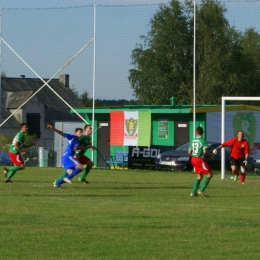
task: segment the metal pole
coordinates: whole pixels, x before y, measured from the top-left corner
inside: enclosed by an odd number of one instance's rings
[[[225,140],[225,107],[226,101],[224,97],[222,97],[222,101],[221,116],[221,142],[222,144]],[[221,149],[221,178],[222,180],[225,179],[225,149]]]
[[[93,52],[93,96],[92,113],[92,129],[96,128],[95,127],[95,80],[96,62],[96,3],[94,3],[94,36],[93,35],[94,40],[93,45],[94,43]],[[92,134],[92,145],[94,145],[94,134]],[[92,149],[92,155],[91,153],[92,160],[93,162],[94,156],[94,152]]]
[[[77,53],[67,62],[46,82],[42,79],[40,75],[35,71],[33,69],[30,65],[26,63],[18,53],[2,38],[1,37],[2,40],[5,44],[21,61],[36,75],[44,84],[37,90],[25,101],[0,124],[0,127],[11,117],[26,103],[34,96],[45,86],[46,86],[56,95],[70,108],[86,123],[88,122],[72,107],[52,88],[50,87],[48,83],[61,71],[69,64],[94,40],[94,38],[93,38],[81,48],[81,50]]]
[[[196,0],[194,0],[194,25],[193,42],[194,46],[193,47],[193,135],[195,138],[196,120]]]
[[[0,9],[0,123],[2,120],[2,111],[1,109],[3,100],[2,95],[2,65],[1,67],[2,59],[2,12],[3,8],[1,6]]]

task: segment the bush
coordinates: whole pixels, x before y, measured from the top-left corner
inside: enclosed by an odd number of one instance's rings
[[[8,152],[11,144],[12,144],[13,138],[11,138],[7,136],[4,134],[0,134],[0,151],[3,152]],[[26,150],[25,158],[33,158],[38,156],[37,151],[34,146],[27,149]],[[25,135],[25,144],[28,144],[32,142],[35,137],[34,135]]]
[[[0,151],[3,152],[8,152],[9,150],[9,148],[12,142],[12,138],[7,137],[5,134],[0,134]]]

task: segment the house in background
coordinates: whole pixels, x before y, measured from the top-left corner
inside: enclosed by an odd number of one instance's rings
[[[47,129],[46,126],[47,123],[53,124],[58,121],[75,122],[80,121],[78,116],[70,113],[71,109],[47,86],[44,86],[41,90],[26,103],[0,128],[0,132],[12,138],[19,130],[20,123],[24,122],[28,123],[29,133],[35,135],[35,141],[36,146],[51,147],[54,142],[54,132]],[[18,78],[2,77],[1,81],[0,112],[0,121],[1,123],[14,111],[30,97],[37,90],[44,84],[39,78],[26,78],[23,74]],[[69,74],[64,74],[59,76],[59,79],[52,79],[49,83],[50,87],[63,99],[72,107],[84,107],[84,104],[78,98],[69,86]],[[49,79],[45,79],[46,82]]]

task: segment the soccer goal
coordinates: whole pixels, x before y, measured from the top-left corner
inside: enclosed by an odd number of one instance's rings
[[[260,110],[256,107],[250,107],[249,105],[250,111],[242,111],[237,112],[235,116],[233,114],[233,118],[229,118],[228,124],[226,120],[227,111],[226,106],[226,101],[260,101],[260,97],[222,97],[221,114],[221,144],[227,139],[226,133],[228,129],[229,132],[231,127],[230,124],[232,123],[233,132],[238,132],[236,131],[242,130],[245,132],[245,136],[248,140],[250,145],[251,150],[253,151],[255,143],[257,131],[257,126],[260,121]],[[225,179],[225,151],[223,148],[221,151],[221,179]]]

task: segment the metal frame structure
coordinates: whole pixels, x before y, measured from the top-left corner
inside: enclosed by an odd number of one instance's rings
[[[12,111],[11,115],[6,118],[0,125],[0,127],[7,121],[25,104],[40,91],[43,87],[47,86],[49,89],[53,91],[55,95],[56,95],[70,108],[86,123],[88,123],[80,114],[76,112],[76,110],[67,103],[57,92],[52,89],[48,83],[60,72],[67,66],[84,50],[94,39],[95,38],[93,38],[84,45],[76,54],[59,69],[47,82],[28,64],[26,62],[7,42],[1,37],[1,41],[3,41],[8,48],[28,67],[44,84],[36,91],[25,101],[13,112]]]

